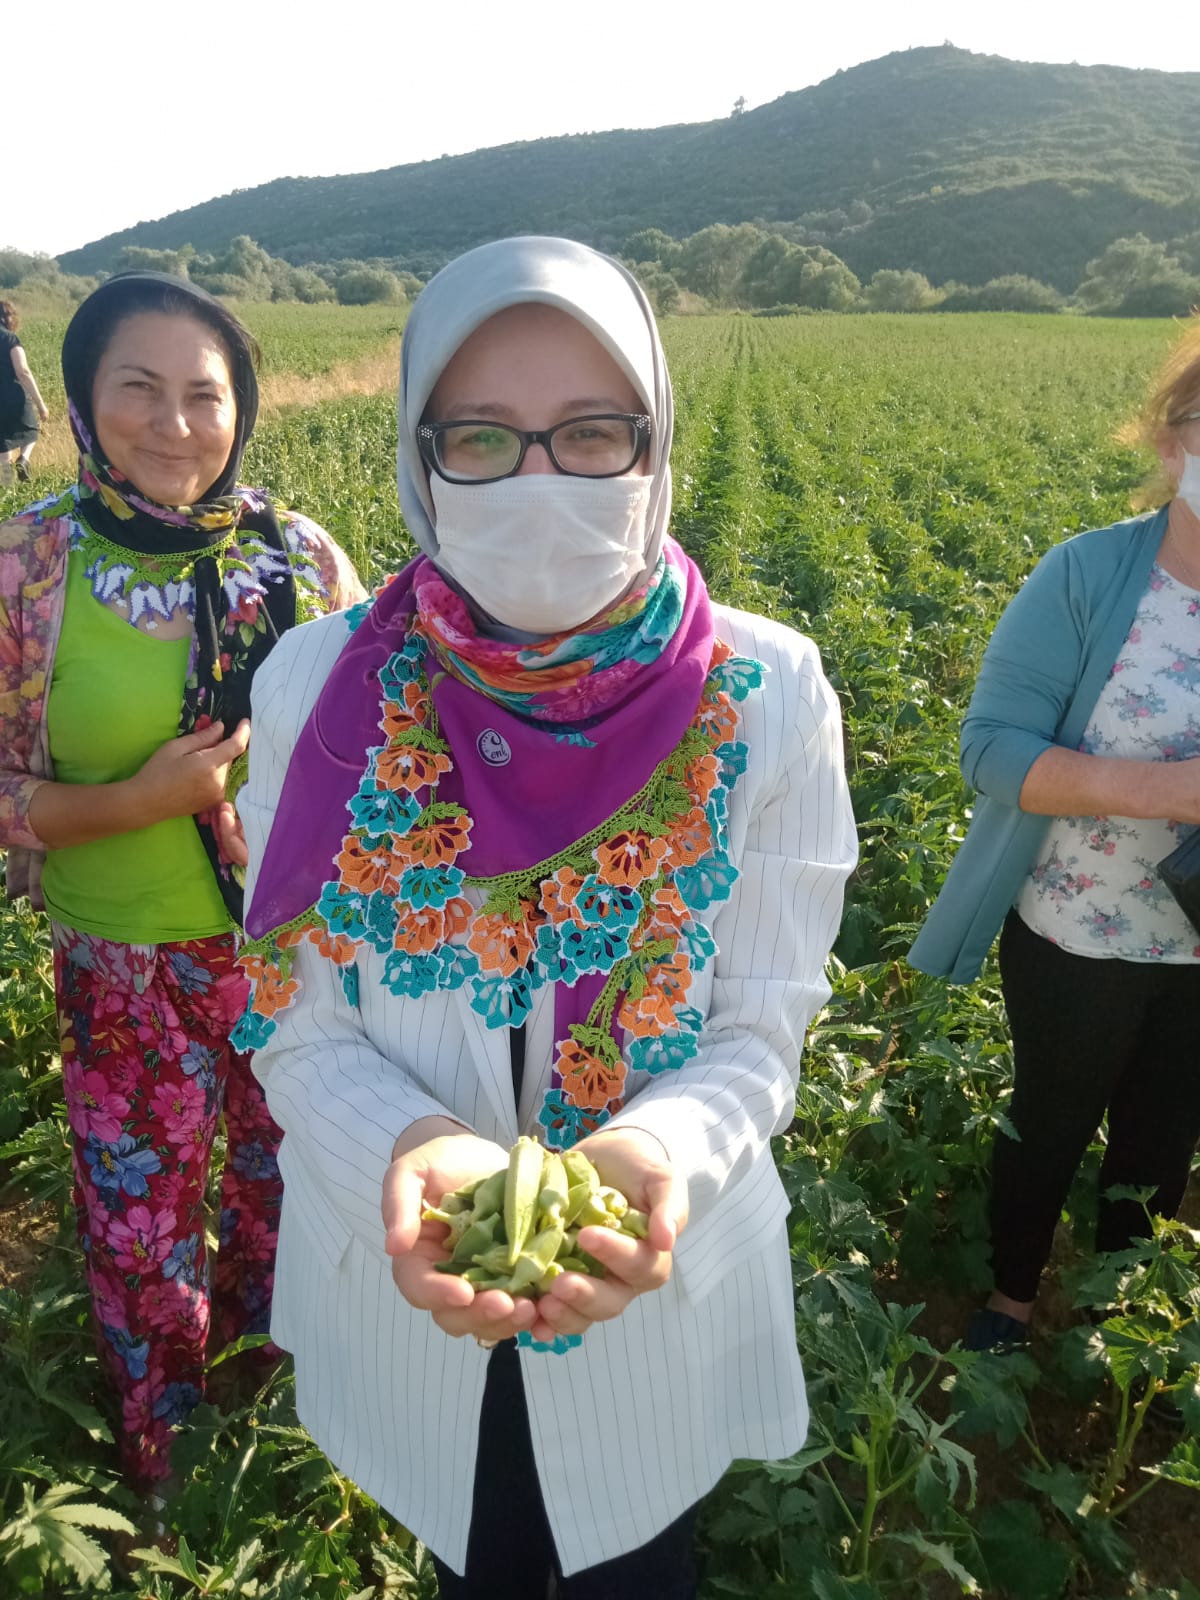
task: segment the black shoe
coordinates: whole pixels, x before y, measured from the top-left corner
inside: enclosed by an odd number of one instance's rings
[[[30,469],[28,461],[22,457],[18,457],[14,464],[17,478],[24,483],[30,480]]]
[[[1030,1340],[1029,1324],[992,1308],[984,1307],[972,1314],[963,1342],[965,1350],[980,1352],[990,1351],[1001,1354],[1026,1347]]]

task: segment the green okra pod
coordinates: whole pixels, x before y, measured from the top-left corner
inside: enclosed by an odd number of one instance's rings
[[[502,1167],[496,1172],[480,1182],[473,1194],[473,1210],[477,1218],[501,1211],[504,1202],[507,1167]]]
[[[624,1216],[629,1208],[629,1204],[625,1196],[610,1186],[602,1186],[598,1191],[598,1196],[611,1216],[619,1219]]]
[[[552,1224],[533,1237],[522,1251],[512,1273],[512,1293],[530,1289],[544,1277],[554,1260],[563,1241],[563,1230],[560,1224]]]
[[[544,1150],[535,1139],[521,1137],[513,1148],[506,1166],[443,1197],[439,1206],[426,1206],[422,1217],[446,1224],[450,1258],[435,1262],[436,1270],[460,1276],[480,1292],[491,1289],[534,1298],[547,1292],[554,1279],[566,1270],[603,1279],[605,1266],[578,1244],[580,1229],[597,1225],[636,1238],[646,1238],[648,1219],[616,1189],[603,1183],[585,1152]]]
[[[521,1137],[511,1151],[504,1189],[504,1219],[508,1242],[508,1263],[514,1268],[535,1224],[537,1200],[541,1189],[543,1154],[541,1146],[533,1139]]]
[[[501,1219],[496,1213],[490,1217],[472,1222],[455,1245],[452,1254],[452,1260],[469,1264],[482,1252],[489,1250],[494,1243]]]
[[[648,1237],[648,1215],[633,1207],[629,1207],[621,1219],[620,1231],[633,1237],[644,1240]]]

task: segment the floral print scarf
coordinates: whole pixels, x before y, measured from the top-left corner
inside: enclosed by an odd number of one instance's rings
[[[550,730],[558,742],[590,743],[580,726],[601,715],[634,687],[640,670],[657,660],[679,626],[683,612],[685,573],[675,547],[663,555],[651,577],[588,627],[527,643],[512,643],[478,632],[467,604],[429,560],[420,562],[413,576],[417,607],[417,625],[442,667],[463,682],[517,715],[554,725]]]

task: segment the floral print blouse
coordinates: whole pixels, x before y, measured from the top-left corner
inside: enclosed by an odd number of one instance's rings
[[[28,822],[30,802],[39,784],[54,777],[49,748],[45,709],[65,607],[67,560],[70,549],[80,544],[86,532],[73,514],[49,515],[62,501],[32,507],[0,526],[0,847],[8,850],[7,891],[11,899],[27,893],[35,906],[41,907],[40,879],[45,847]],[[312,561],[322,596],[321,610],[343,609],[365,597],[363,589],[347,557],[323,529],[302,516],[280,510],[279,519],[291,551]],[[140,592],[129,595],[131,619],[137,626],[141,609],[154,610],[154,601]],[[191,596],[185,591],[162,599],[186,607]]]
[[[1072,953],[1142,962],[1188,963],[1200,960],[1200,937],[1159,876],[1156,865],[1191,831],[1189,825],[1171,821],[1095,816],[1054,819],[1016,905],[1027,927]],[[1146,761],[1179,761],[1200,755],[1200,593],[1183,585],[1155,564],[1127,637],[1078,747],[1085,753]]]

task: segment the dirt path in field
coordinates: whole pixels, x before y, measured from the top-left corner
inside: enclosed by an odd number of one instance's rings
[[[354,395],[373,395],[393,391],[398,384],[400,339],[392,338],[365,356],[333,366],[325,372],[310,376],[292,372],[270,373],[261,380],[259,421],[268,422],[285,410],[310,407]],[[76,451],[65,415],[56,412],[43,432],[33,456],[35,493],[52,492],[55,486],[75,471]],[[42,486],[38,483],[39,477],[55,481]]]
[[[54,1239],[55,1223],[49,1208],[35,1209],[27,1197],[9,1189],[0,1203],[0,1288],[17,1287],[27,1288],[34,1280],[42,1260]]]

